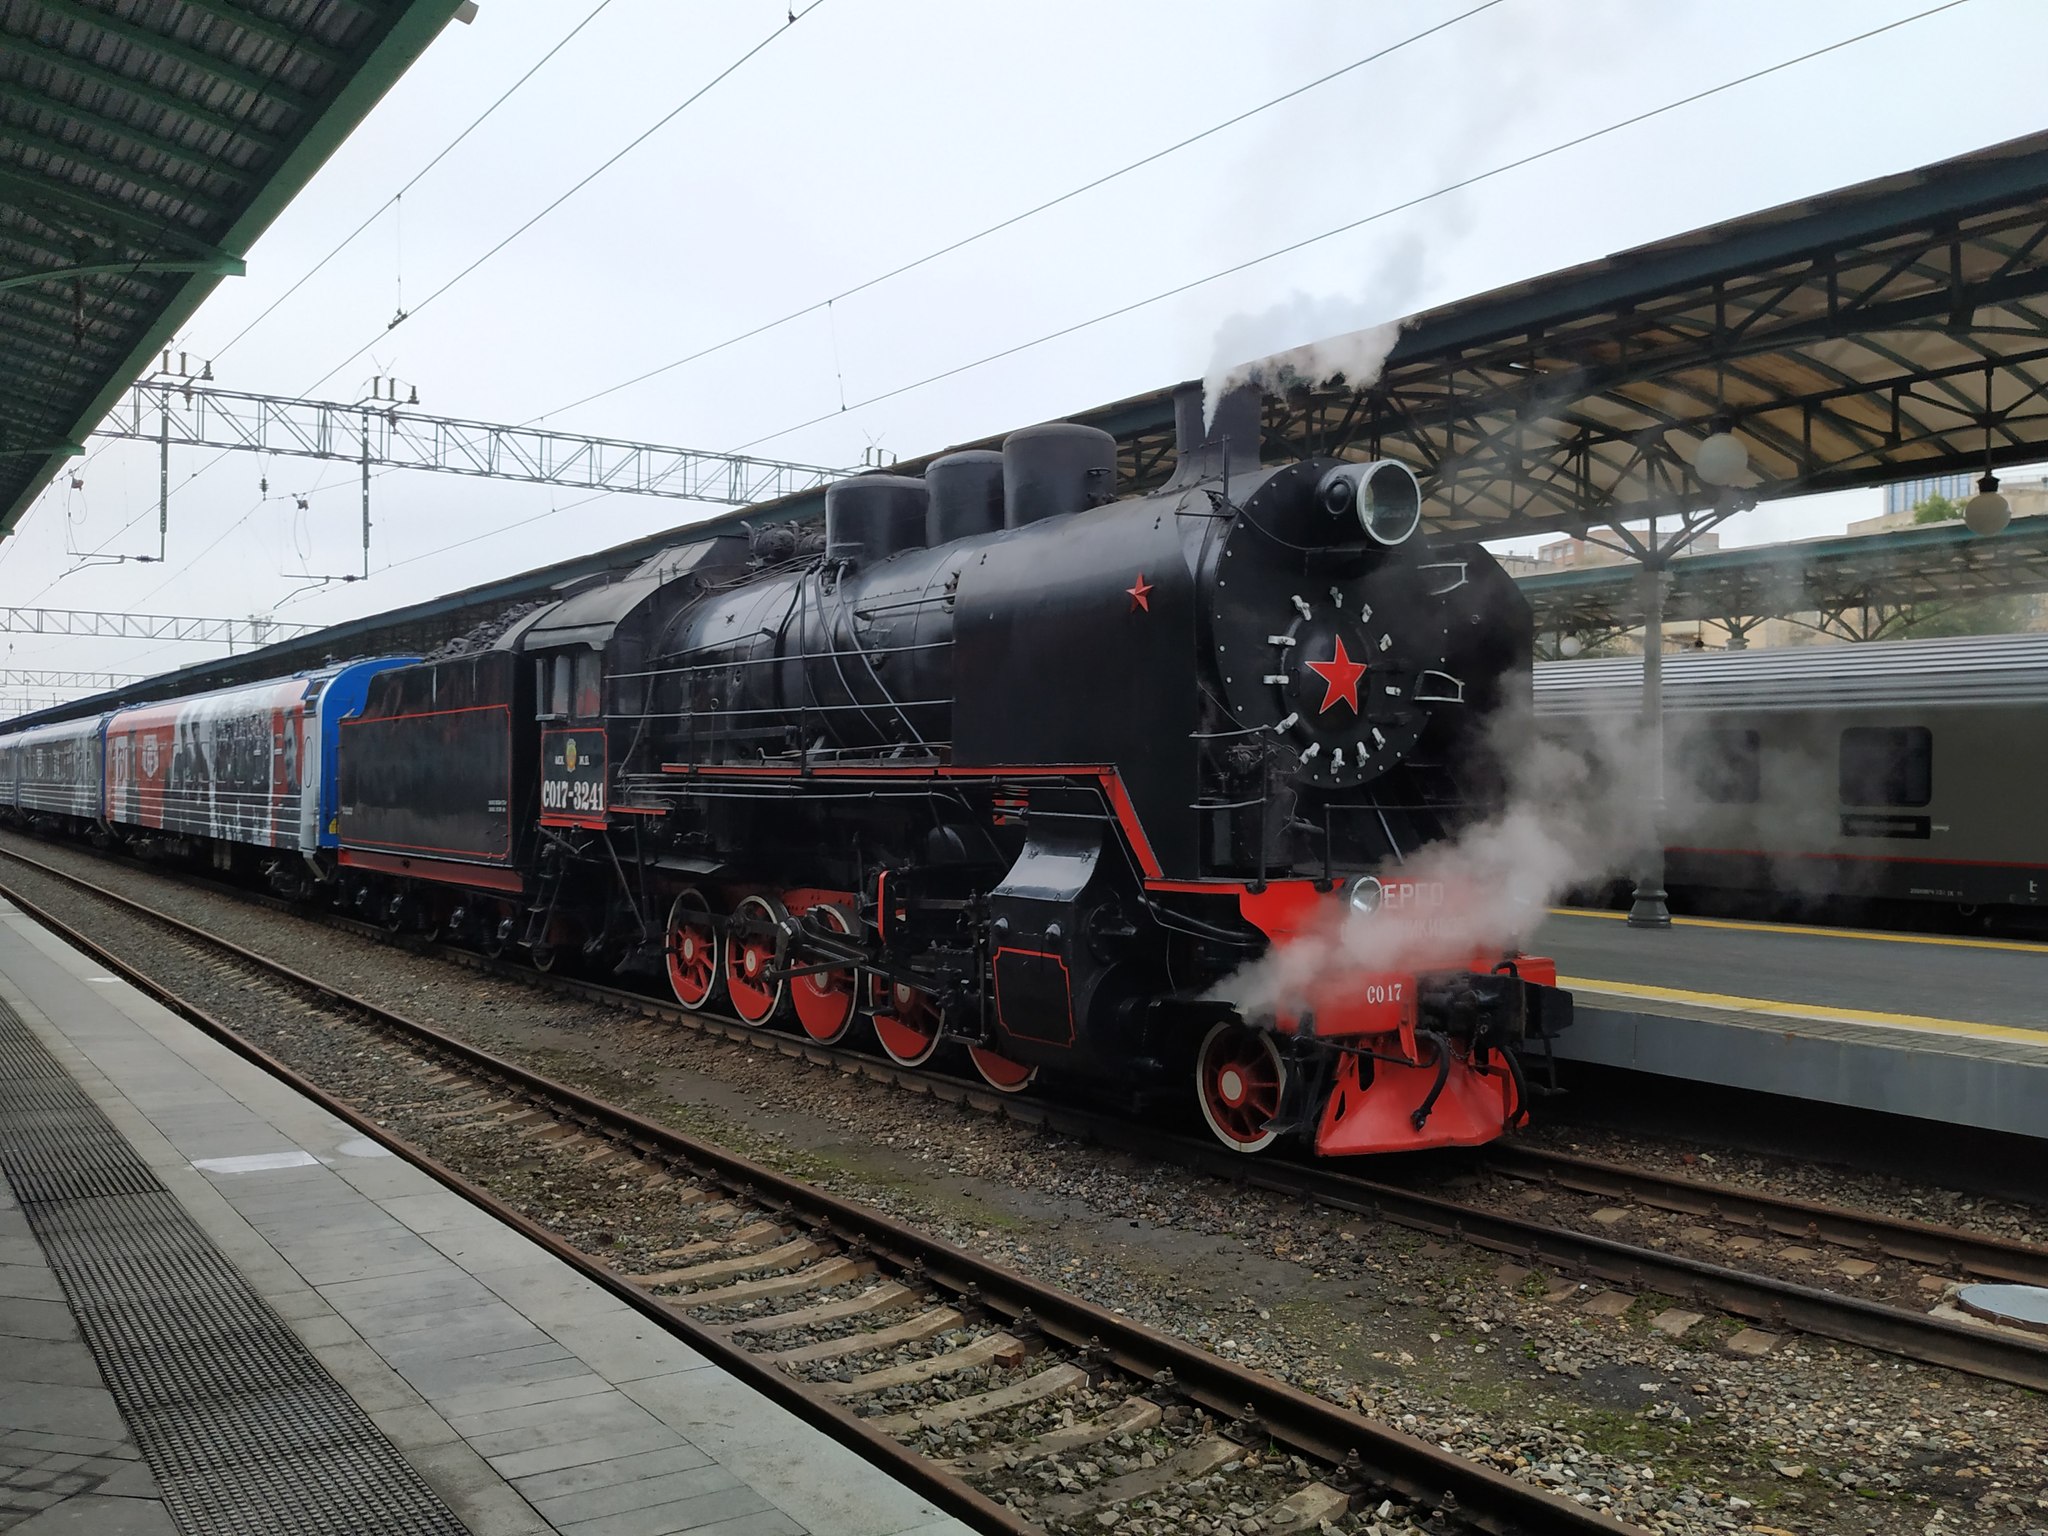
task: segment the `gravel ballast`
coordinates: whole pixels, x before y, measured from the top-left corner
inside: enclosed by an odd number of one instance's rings
[[[1758,1359],[1728,1351],[1740,1324],[1710,1316],[1674,1340],[1650,1326],[1681,1303],[1651,1296],[1601,1299],[1546,1276],[1504,1271],[1494,1257],[1054,1136],[635,1015],[495,979],[146,872],[9,834],[0,843],[150,901],[227,938],[617,1102],[929,1227],[941,1236],[1207,1348],[1656,1531],[2048,1533],[2048,1419],[2039,1395],[1794,1335]],[[1835,1170],[1697,1150],[1573,1137],[1590,1155],[1670,1163],[1699,1176],[2038,1240],[2039,1214]],[[8,860],[0,878],[155,972],[149,926]],[[237,985],[161,946],[165,983],[232,1018]],[[559,1207],[560,1225],[580,1245],[594,1244],[613,1214]],[[1183,1505],[1143,1517],[1165,1531],[1240,1516]]]

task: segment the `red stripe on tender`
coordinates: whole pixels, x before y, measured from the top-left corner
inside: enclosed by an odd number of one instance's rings
[[[524,891],[524,882],[516,871],[436,859],[409,858],[345,848],[338,854],[341,865],[436,882],[518,893]]]

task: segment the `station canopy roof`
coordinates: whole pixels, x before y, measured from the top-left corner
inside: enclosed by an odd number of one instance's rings
[[[5,536],[133,380],[147,370],[221,277],[240,274],[249,247],[458,9],[458,0],[0,0],[0,536]]]
[[[1723,424],[1748,446],[1752,469],[1735,495],[1773,497],[1982,468],[1987,457],[2000,464],[2048,459],[2048,133],[1772,209],[1430,310],[1406,320],[1380,378],[1365,388],[1323,387],[1266,398],[1262,456],[1275,461],[1309,453],[1401,459],[1419,474],[1431,528],[1481,539],[1570,530],[1650,515],[1715,515],[1731,493],[1700,484],[1688,467],[1697,444]],[[546,595],[557,583],[636,566],[666,546],[770,520],[820,516],[823,493],[808,493],[714,518],[136,687],[139,696],[290,669],[322,656],[417,644],[507,604]],[[1160,484],[1173,468],[1173,386],[1070,415],[1117,437],[1122,491]],[[928,457],[897,466],[916,474]]]
[[[1774,498],[1982,468],[1999,465],[2048,459],[2048,132],[1736,219],[1408,317],[1379,379],[1366,388],[1320,387],[1265,398],[1262,457],[1276,462],[1311,454],[1403,460],[1419,475],[1430,529],[1491,539],[1712,510],[1731,493],[1698,482],[1689,469],[1697,444],[1723,426],[1748,447],[1752,469],[1733,490],[1741,498]],[[1163,483],[1174,463],[1173,385],[1068,416],[1117,437],[1122,492]],[[818,516],[823,493],[809,493],[697,523],[688,534],[732,532],[744,521]],[[626,566],[683,535],[671,532],[597,557]],[[896,466],[917,474],[937,453]]]
[[[1752,470],[1739,489],[1771,498],[1983,467],[2006,463],[2048,458],[2048,133],[1744,217],[1425,312],[1407,320],[1380,379],[1366,390],[1319,390],[1267,401],[1266,451],[1275,458],[1305,451],[1403,459],[1424,482],[1428,525],[1490,538],[1711,506],[1717,493],[1689,472],[1695,446],[1722,424],[1748,447]],[[1132,479],[1149,479],[1170,449],[1171,412],[1160,394],[1097,413],[1117,422]]]
[[[1753,620],[1799,614],[1820,616],[1818,627],[1835,627],[1845,613],[1875,614],[1997,596],[2048,591],[2048,515],[2017,519],[1996,535],[1976,535],[1955,521],[1867,536],[1847,536],[1685,555],[1668,563],[1666,621],[1705,620],[1747,628]],[[1582,635],[1640,628],[1644,617],[1641,568],[1631,561],[1522,576],[1518,584],[1534,609],[1539,632]]]

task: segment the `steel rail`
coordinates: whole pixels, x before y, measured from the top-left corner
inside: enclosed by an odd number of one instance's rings
[[[1038,1528],[891,1438],[876,1432],[845,1407],[806,1392],[795,1380],[631,1282],[449,1166],[377,1123],[235,1030],[11,887],[0,884],[0,894],[49,930],[195,1026],[509,1226],[684,1341],[731,1374],[977,1530],[993,1536],[1039,1536]],[[475,1058],[474,1075],[565,1105],[579,1122],[595,1124],[598,1114],[576,1106],[577,1092],[472,1049],[369,1002],[197,928],[72,876],[80,887],[153,918],[283,980],[313,991],[339,1006],[361,1011],[396,1034],[409,1035],[447,1058]],[[659,1140],[630,1134],[618,1137],[642,1152],[658,1146]],[[670,1154],[676,1164],[692,1164],[690,1153],[678,1149]]]
[[[1519,1260],[1639,1290],[1649,1289],[1777,1328],[1789,1328],[2036,1390],[2048,1390],[2048,1344],[1844,1294],[1543,1223],[1365,1178],[1332,1165],[1244,1157],[1203,1138],[1181,1136],[1083,1108],[1015,1098],[966,1080],[901,1067],[877,1058],[663,1003],[647,994],[486,960],[461,949],[437,951],[484,972],[611,1004],[902,1088],[1135,1155],[1168,1159],[1203,1174],[1472,1244]],[[7,849],[4,855],[91,889],[82,878]],[[116,893],[103,893],[167,922],[180,921]],[[342,925],[373,934],[383,930],[342,918]],[[1856,1213],[1831,1212],[1838,1220],[1853,1221]],[[1928,1228],[1931,1242],[1947,1229]]]
[[[546,1103],[553,1111],[638,1151],[668,1159],[853,1247],[866,1249],[970,1299],[978,1306],[1196,1403],[1226,1422],[1244,1427],[1499,1536],[1641,1536],[1640,1529],[1167,1336],[750,1159],[641,1117],[66,871],[8,852],[11,857],[366,1017],[478,1075]],[[322,1089],[234,1030],[1,881],[0,893],[45,926],[252,1061],[521,1231],[752,1386],[979,1530],[1017,1536],[1036,1528],[839,1406],[806,1393],[799,1383],[665,1304]]]
[[[1023,1099],[957,1078],[670,1005],[643,993],[486,960],[459,949],[440,952],[480,971],[616,1006],[979,1111],[1147,1158],[1166,1158],[1193,1171],[1480,1246],[1522,1260],[1701,1303],[1731,1314],[2035,1389],[2048,1388],[2048,1346],[1968,1324],[1510,1215],[1365,1178],[1331,1164],[1244,1157],[1199,1137],[1185,1137],[1071,1105]],[[1759,1222],[1773,1229],[1869,1249],[1873,1233],[1881,1250],[1922,1263],[1956,1264],[1972,1273],[2039,1284],[2048,1278],[2048,1254],[2037,1247],[1955,1229],[1774,1197],[1496,1145],[1485,1153],[1487,1160],[1554,1164],[1561,1184],[1569,1164],[1583,1184],[1620,1195],[1631,1177],[1646,1203],[1689,1201],[1682,1209]]]
[[[1794,1237],[1815,1239],[1865,1253],[1878,1253],[1930,1266],[1952,1267],[1986,1279],[2048,1287],[2048,1251],[2023,1242],[1865,1210],[1833,1207],[1812,1201],[1546,1150],[1505,1145],[1486,1149],[1481,1165],[1506,1176]]]

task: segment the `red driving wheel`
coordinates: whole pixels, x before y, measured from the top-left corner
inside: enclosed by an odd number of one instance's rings
[[[918,1066],[930,1059],[939,1045],[943,1031],[941,1012],[931,994],[900,982],[889,984],[877,981],[874,1021],[876,1036],[886,1055],[901,1066]]]
[[[719,936],[713,924],[708,899],[696,887],[686,887],[677,895],[670,911],[666,964],[674,995],[683,1007],[694,1012],[705,1007],[716,994],[719,982]]]
[[[1287,1083],[1287,1068],[1272,1034],[1228,1020],[1213,1027],[1204,1040],[1196,1061],[1196,1093],[1206,1123],[1219,1140],[1235,1150],[1248,1153],[1262,1151],[1277,1139],[1278,1132],[1269,1126],[1279,1110]]]
[[[999,1091],[1007,1093],[1020,1092],[1029,1087],[1037,1076],[1038,1068],[1021,1064],[987,1047],[971,1046],[969,1050],[970,1060],[987,1083]]]
[[[734,910],[724,948],[724,974],[730,1006],[743,1022],[756,1026],[769,1023],[784,999],[785,983],[780,979],[770,979],[772,971],[783,962],[780,924],[787,916],[779,901],[755,894],[744,898]]]
[[[857,1017],[857,972],[850,966],[795,977],[789,985],[799,1021],[806,1034],[819,1043],[832,1044],[844,1037]],[[826,901],[808,908],[808,914],[835,932],[849,935],[854,929],[845,909]]]

